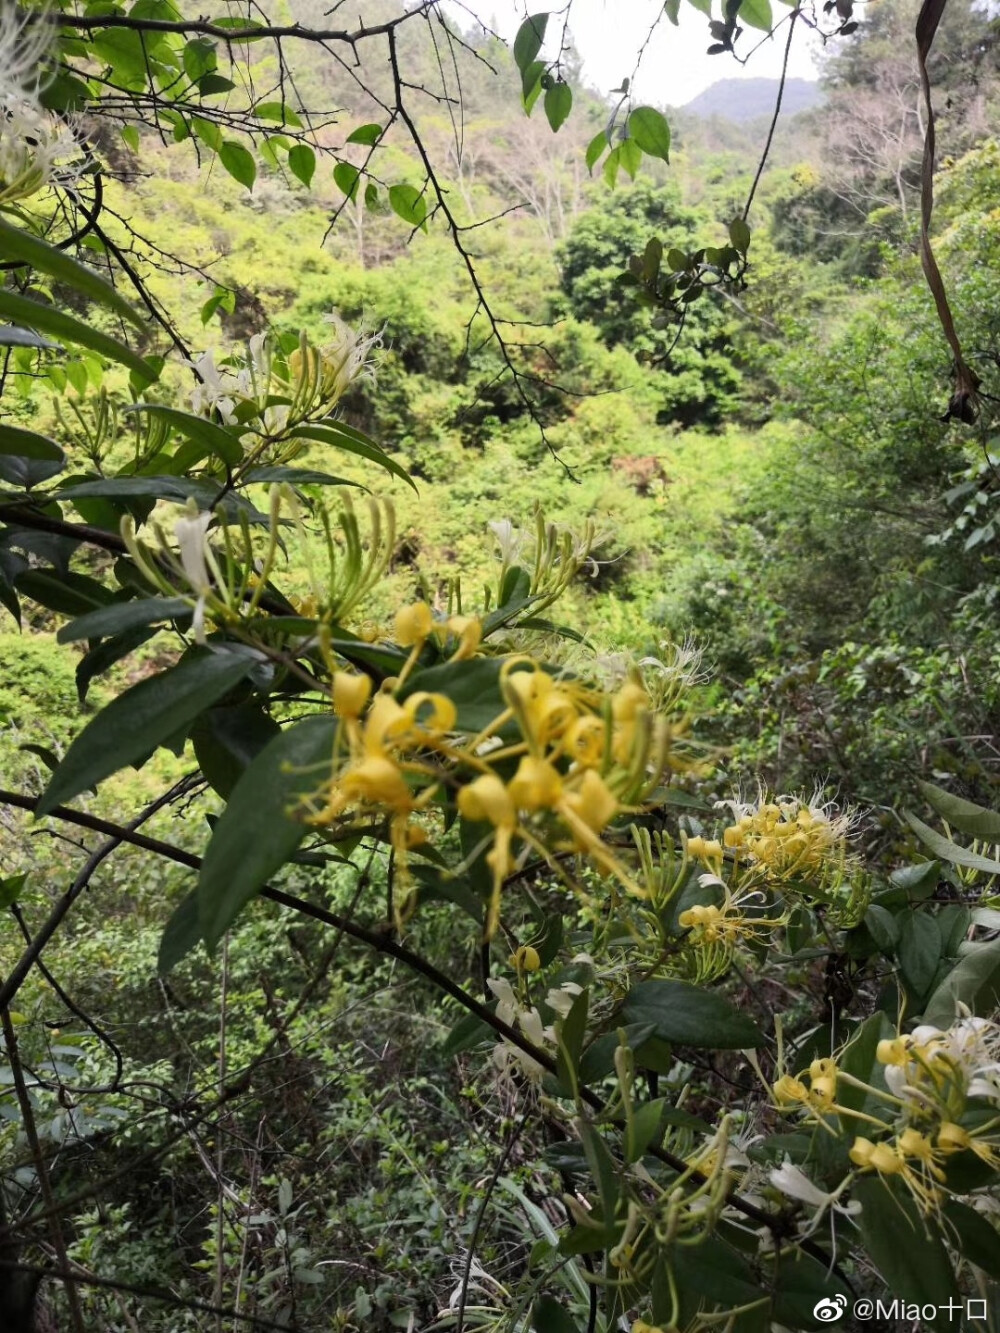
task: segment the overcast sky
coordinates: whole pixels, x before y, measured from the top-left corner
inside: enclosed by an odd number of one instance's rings
[[[785,28],[781,28],[777,37],[764,42],[744,68],[728,55],[707,56],[705,52],[710,42],[706,17],[684,2],[676,28],[664,16],[648,44],[633,87],[638,100],[658,105],[681,106],[716,80],[729,77],[778,77],[781,68]],[[662,7],[662,0],[573,0],[570,28],[583,59],[586,79],[603,92],[612,90],[632,74],[638,50]],[[473,11],[507,40],[511,40],[527,12],[542,12],[548,7],[544,0],[531,0],[530,11],[522,0],[464,0],[465,22]],[[789,75],[810,79],[817,77],[810,32],[801,23],[794,38]],[[747,27],[738,45],[746,52],[764,35]],[[781,0],[772,0],[776,20],[788,12]],[[553,14],[549,30],[557,34],[562,25]]]

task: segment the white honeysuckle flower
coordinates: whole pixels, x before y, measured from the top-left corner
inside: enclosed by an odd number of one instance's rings
[[[189,511],[188,516],[177,520],[174,525],[174,535],[178,544],[180,560],[184,574],[197,596],[192,625],[196,642],[203,645],[206,641],[205,628],[206,600],[212,589],[206,553],[207,529],[214,516],[209,512],[193,514]]]
[[[830,1209],[847,1217],[857,1215],[861,1210],[861,1203],[855,1200],[845,1204],[839,1203],[840,1195],[851,1180],[848,1176],[834,1192],[823,1191],[786,1157],[780,1167],[769,1171],[770,1183],[787,1197],[803,1203],[810,1208],[816,1210],[804,1234],[809,1234],[816,1229],[826,1212]]]
[[[487,526],[498,541],[502,563],[507,565],[515,561],[523,543],[523,536],[509,519],[505,518],[500,520],[490,521]]]
[[[541,1046],[545,1043],[546,1033],[540,1014],[536,1007],[526,1010],[522,1010],[519,1016],[519,1025],[525,1037],[536,1046]]]
[[[199,382],[190,394],[190,401],[193,412],[200,415],[217,411],[226,424],[233,424],[235,420],[234,412],[237,398],[246,397],[250,391],[249,374],[245,369],[237,375],[225,368],[215,366],[214,353],[210,348],[195,361],[186,363],[196,372]]]
[[[41,107],[38,94],[46,79],[44,62],[55,29],[43,11],[26,12],[5,0],[0,0],[0,205],[26,198],[47,185],[71,186],[79,177],[83,153],[69,123]]]
[[[510,983],[506,978],[489,978],[486,984],[497,999],[496,1017],[509,1026],[513,1026],[518,1010],[517,1001]]]
[[[578,983],[567,982],[558,988],[550,989],[546,996],[546,1004],[561,1017],[565,1018],[569,1013],[575,1000],[583,989]]]
[[[42,82],[42,66],[53,36],[53,25],[45,11],[27,11],[6,0],[0,0],[0,95],[5,100],[37,103],[37,98]]]
[[[335,338],[320,348],[323,366],[324,389],[334,401],[338,401],[356,380],[365,379],[374,382],[376,362],[371,353],[383,345],[383,329],[368,334],[362,329],[355,330],[336,313],[332,312],[324,318],[335,329]]]

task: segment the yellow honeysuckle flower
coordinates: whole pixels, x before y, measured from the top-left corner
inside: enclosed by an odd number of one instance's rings
[[[898,1154],[885,1143],[878,1143],[873,1146],[867,1165],[881,1174],[899,1174],[903,1169],[903,1163]]]
[[[940,1151],[947,1154],[968,1150],[972,1145],[971,1136],[964,1128],[953,1122],[944,1122],[938,1127],[937,1138],[937,1146]]]
[[[404,701],[402,707],[409,729],[419,734],[420,738],[442,735],[453,730],[457,720],[457,710],[453,702],[446,696],[440,693],[417,692]],[[390,725],[388,735],[402,734],[403,730],[401,722]]]
[[[909,1042],[904,1036],[890,1039],[883,1039],[878,1042],[876,1049],[876,1058],[878,1062],[888,1065],[901,1066],[906,1064],[909,1058]]]
[[[563,735],[563,748],[572,761],[581,767],[598,767],[605,757],[607,734],[607,728],[603,720],[591,714],[575,718]]]
[[[599,774],[592,768],[585,771],[577,788],[566,793],[562,805],[587,826],[596,833],[604,829],[619,811],[619,803]]]
[[[836,1079],[828,1076],[822,1076],[818,1078],[811,1078],[809,1094],[809,1105],[818,1112],[823,1113],[833,1109],[836,1095]]]
[[[773,1091],[776,1102],[780,1105],[793,1105],[797,1103],[805,1103],[808,1099],[808,1090],[802,1081],[786,1073],[773,1084]]]
[[[810,1079],[815,1080],[821,1078],[836,1078],[837,1072],[836,1060],[828,1057],[813,1060],[810,1065],[809,1070]]]
[[[412,805],[412,793],[399,766],[388,757],[377,755],[369,755],[358,764],[344,772],[337,785],[348,801],[359,800],[372,804],[382,804],[395,809],[409,809]]]
[[[649,710],[650,706],[650,697],[644,688],[635,681],[627,680],[612,697],[612,716],[616,722],[629,722],[634,720],[638,713]]]
[[[517,821],[516,808],[507,788],[497,775],[491,773],[484,774],[460,789],[457,799],[458,810],[463,817],[475,822],[488,822],[497,827],[503,826],[514,827]]]
[[[875,1150],[875,1144],[865,1136],[857,1136],[849,1152],[850,1161],[863,1169],[870,1167],[872,1155]]]
[[[508,785],[508,791],[515,807],[522,810],[531,811],[555,807],[563,793],[563,784],[559,773],[550,762],[526,754],[520,762],[517,772]]]
[[[357,719],[363,711],[370,697],[372,690],[371,678],[363,674],[337,671],[332,675],[332,697],[334,712],[339,717]]]
[[[482,638],[483,631],[482,624],[478,617],[451,616],[446,623],[447,630],[459,640],[459,648],[452,654],[451,661],[460,661],[473,657],[479,648]]]
[[[410,647],[423,643],[433,633],[434,623],[430,607],[423,600],[397,610],[394,622],[395,638],[399,646]]]

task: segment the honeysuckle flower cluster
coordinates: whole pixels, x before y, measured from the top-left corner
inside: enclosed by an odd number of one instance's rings
[[[533,528],[518,529],[508,518],[488,523],[489,528],[496,540],[500,557],[498,588],[503,588],[508,571],[515,567],[522,569],[528,577],[528,592],[535,600],[531,613],[536,616],[556,602],[582,571],[596,572],[597,562],[594,553],[613,536],[611,529],[602,529],[589,518],[580,531],[546,520],[543,511],[538,507]]]
[[[740,940],[763,940],[766,929],[779,927],[787,921],[787,905],[794,900],[824,907],[832,924],[848,928],[857,924],[868,906],[871,885],[851,856],[849,841],[857,817],[853,811],[839,812],[829,803],[788,796],[771,797],[762,790],[754,803],[736,799],[718,803],[732,816],[719,837],[690,836],[685,839],[685,854],[706,868],[700,884],[718,886],[722,900],[715,906],[685,912],[683,925],[698,932],[696,938],[714,947],[725,943],[731,951]],[[772,900],[780,900],[772,911]]]
[[[937,1215],[950,1192],[948,1184],[948,1161],[960,1154],[970,1154],[1000,1173],[1000,1025],[965,1012],[945,1031],[929,1025],[879,1041],[875,1056],[883,1076],[867,1083],[843,1070],[838,1056],[814,1060],[801,1075],[782,1074],[771,1088],[776,1107],[835,1136],[850,1135],[849,1159],[855,1170],[829,1197],[826,1206],[835,1206],[855,1174],[872,1173],[901,1181],[924,1214]],[[792,1190],[787,1167],[771,1174],[771,1182],[790,1196],[811,1203],[801,1182]],[[844,1105],[842,1093],[849,1086],[865,1091],[863,1108]]]
[[[733,800],[721,804],[731,812],[732,822],[723,830],[722,843],[737,860],[761,869],[773,880],[820,878],[828,872],[832,864],[842,863],[853,820],[851,812],[836,813],[831,803],[819,804],[817,797],[810,802],[797,798],[780,796],[770,800],[762,791],[756,802],[750,803]]]
[[[396,613],[395,642],[412,650],[405,668],[372,697],[368,676],[338,671],[333,682],[334,709],[341,718],[330,778],[316,798],[309,821],[322,825],[340,824],[346,816],[385,815],[404,877],[408,850],[428,837],[421,819],[436,804],[452,799],[462,817],[483,829],[474,857],[483,852],[494,882],[484,932],[490,939],[498,924],[503,883],[531,856],[548,861],[572,887],[578,887],[561,866],[562,858],[578,856],[631,893],[642,894],[629,869],[601,837],[615,818],[640,806],[669,762],[669,737],[664,721],[652,712],[645,690],[632,680],[610,695],[554,672],[525,654],[503,659],[497,673],[501,704],[493,720],[473,734],[458,728],[458,707],[446,692],[405,692],[406,680],[425,642],[437,633],[453,646],[449,660],[458,663],[475,655],[480,629],[476,620],[458,616],[436,624],[427,603],[417,603]]]
[[[236,523],[230,522],[223,511],[200,511],[194,499],[190,500],[168,530],[156,519],[150,524],[157,542],[155,546],[137,537],[132,517],[122,519],[121,535],[131,555],[149,583],[168,596],[189,599],[194,613],[192,627],[197,642],[205,643],[208,616],[216,623],[238,624],[256,615],[280,550],[282,525],[291,520],[300,530],[302,559],[312,594],[299,605],[317,620],[317,634],[322,636],[324,625],[344,620],[385,574],[394,544],[395,522],[393,506],[370,497],[363,507],[368,518],[364,530],[349,490],[339,491],[335,505],[317,504],[315,511],[324,536],[318,551],[304,529],[300,504],[289,485],[278,484],[270,486],[266,530],[256,538],[242,510]]]
[[[38,98],[44,82],[44,64],[54,30],[41,11],[30,13],[4,0],[0,0],[0,208],[17,205],[50,185],[72,186],[78,178],[83,152],[69,124],[42,108]]]
[[[249,339],[244,352],[230,354],[218,363],[211,348],[188,364],[199,380],[190,395],[191,410],[197,414],[216,415],[228,426],[242,426],[246,429],[241,439],[249,455],[285,464],[309,445],[295,433],[304,423],[320,421],[334,413],[343,397],[355,383],[374,380],[377,350],[382,346],[382,333],[350,328],[336,313],[326,317],[335,330],[333,339],[317,347],[302,331],[293,350],[286,357],[272,334],[261,331]]]

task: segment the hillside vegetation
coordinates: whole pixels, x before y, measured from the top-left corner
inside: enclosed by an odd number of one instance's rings
[[[56,258],[15,262],[1,292],[52,303],[80,324],[52,344],[4,345],[0,437],[0,985],[4,1059],[0,1073],[0,1333],[131,1331],[489,1329],[545,1333],[815,1329],[814,1305],[886,1290],[988,1300],[991,1333],[999,1329],[995,1128],[1000,724],[996,411],[1000,395],[1000,45],[987,11],[950,0],[929,64],[939,111],[932,238],[966,355],[982,383],[977,422],[950,410],[952,357],[919,261],[922,134],[911,0],[884,0],[828,46],[819,90],[796,80],[754,192],[771,84],[723,79],[670,118],[670,153],[586,164],[610,113],[568,43],[557,59],[574,111],[553,133],[547,86],[529,117],[518,100],[523,58],[472,27],[448,53],[388,0],[372,0],[363,22],[397,31],[416,129],[442,185],[436,202],[401,121],[386,59],[333,60],[323,44],[235,43],[243,84],[205,95],[237,113],[288,98],[242,158],[231,123],[148,106],[128,28],[72,29],[63,54],[124,77],[132,111],[79,111],[101,173],[100,225],[78,233],[58,209],[37,237],[110,276],[146,331]],[[708,285],[678,320],[648,296],[649,240],[680,273],[727,246],[745,281]],[[148,722],[190,666],[219,673],[172,727]],[[93,729],[150,682],[142,712],[119,713],[115,755],[82,762]],[[150,371],[84,341],[79,325],[142,347]],[[275,6],[271,22],[324,26],[325,2]],[[31,194],[9,208],[0,189],[2,225],[32,232]],[[977,1050],[944,1057],[916,1018]],[[915,1239],[906,1257],[885,1253],[902,1211]],[[183,36],[199,81],[224,73]],[[68,894],[43,953],[22,961]],[[461,97],[438,91],[453,56]],[[241,429],[268,445],[244,458]],[[194,2],[162,10],[196,22]]]

